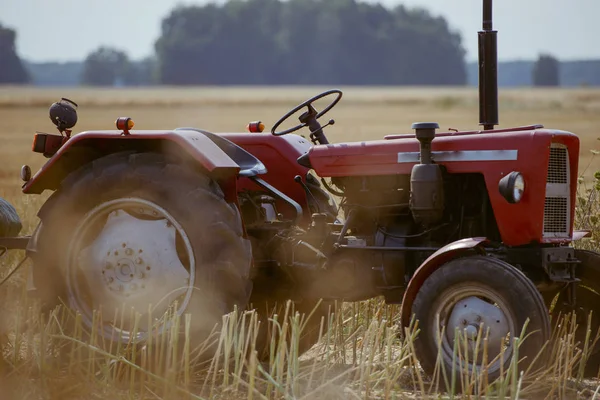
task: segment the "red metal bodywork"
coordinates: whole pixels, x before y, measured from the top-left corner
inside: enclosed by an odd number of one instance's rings
[[[569,150],[570,165],[571,199],[575,199],[579,150],[579,138],[570,132],[545,129],[538,126],[499,131],[450,132],[438,134],[432,144],[433,153],[439,151],[460,153],[464,152],[510,150],[518,152],[515,160],[489,160],[441,162],[449,173],[479,173],[483,175],[493,210],[503,242],[510,247],[533,243],[571,242],[572,238],[542,238],[547,169],[549,152],[539,150],[549,148],[552,142],[566,145]],[[305,176],[309,169],[298,164],[296,158],[308,152],[311,164],[318,176],[325,177],[366,176],[405,174],[409,175],[416,161],[399,160],[400,156],[419,152],[419,144],[413,135],[395,135],[383,140],[343,143],[313,146],[301,136],[293,135],[276,137],[266,133],[222,133],[221,136],[235,143],[257,157],[268,169],[263,179],[299,203],[304,211],[308,211],[306,195],[302,187],[292,180],[296,175]],[[55,189],[68,172],[62,164],[72,150],[78,146],[110,147],[114,141],[129,140],[142,140],[169,141],[178,145],[211,173],[218,173],[223,177],[234,176],[240,168],[209,139],[200,132],[189,130],[172,131],[131,131],[130,135],[123,135],[118,131],[86,132],[73,136],[23,188],[24,193],[40,193],[45,189]],[[526,189],[522,200],[514,205],[509,203],[499,194],[498,185],[500,179],[514,170],[522,173],[526,182]],[[248,179],[242,178],[237,181],[237,191],[258,188]],[[285,215],[293,209],[280,202],[279,206]],[[570,230],[572,231],[574,207],[571,207]]]
[[[560,143],[568,146],[570,166],[571,198],[573,202],[576,195],[577,172],[579,153],[579,140],[576,135],[563,131],[528,127],[532,129],[454,133],[443,133],[436,136],[432,143],[432,151],[457,152],[517,150],[517,160],[487,160],[440,162],[451,173],[479,173],[483,175],[499,230],[503,241],[506,245],[513,246],[525,245],[534,242],[540,243],[567,242],[572,240],[563,238],[555,239],[542,237],[548,160],[550,151],[540,151],[540,149],[549,149],[551,143]],[[419,142],[411,135],[400,135],[395,138],[383,140],[323,145],[313,147],[309,153],[310,162],[317,174],[322,177],[366,176],[404,174],[409,175],[415,162],[399,162],[399,153],[419,152]],[[514,205],[509,203],[499,194],[498,185],[500,179],[513,171],[521,172],[526,182],[526,188],[522,200]],[[571,207],[571,232],[575,207]]]
[[[194,131],[183,130],[179,131],[131,131],[129,135],[124,135],[119,131],[103,131],[83,132],[70,138],[23,187],[23,192],[29,194],[38,194],[47,189],[55,190],[63,179],[73,170],[73,164],[69,164],[70,169],[65,168],[75,150],[79,147],[89,146],[101,150],[106,149],[109,153],[116,141],[154,141],[172,142],[178,145],[210,173],[217,174],[224,177],[236,175],[240,169],[222,150],[203,134]],[[93,160],[82,160],[83,164]]]
[[[301,136],[295,135],[274,136],[269,133],[221,133],[219,135],[231,141],[257,157],[265,166],[268,172],[260,177],[300,204],[304,212],[304,223],[310,222],[310,215],[305,191],[298,183],[294,182],[294,176],[299,175],[304,179],[309,169],[297,163],[297,158],[309,151],[313,145]],[[258,190],[257,186],[248,179],[241,178],[238,182],[238,190]],[[280,201],[276,203],[278,211],[283,213],[287,217],[295,211],[288,205]]]
[[[412,313],[412,305],[416,297],[418,292],[425,281],[432,273],[446,263],[468,250],[479,248],[483,244],[488,240],[483,237],[478,238],[469,238],[458,240],[443,247],[427,258],[415,272],[408,284],[403,297],[401,308],[401,324],[405,327],[409,326]]]
[[[201,165],[210,173],[218,176],[222,187],[231,201],[236,201],[236,191],[247,189],[257,189],[256,185],[247,178],[239,178],[236,186],[234,178],[241,168],[212,141],[200,132],[182,129],[168,131],[131,131],[127,136],[118,131],[97,131],[83,132],[70,138],[58,151],[23,187],[23,192],[29,194],[38,194],[46,190],[56,190],[64,178],[72,171],[85,163],[93,161],[89,159],[73,160],[78,147],[88,146],[108,153],[124,143],[120,141],[157,142],[170,142],[178,146]],[[220,135],[235,143],[254,155],[266,165],[268,172],[260,177],[272,185],[283,190],[287,195],[299,203],[305,212],[306,221],[310,216],[305,192],[300,185],[294,182],[294,178],[297,174],[304,178],[309,169],[298,164],[296,159],[310,150],[311,144],[301,136],[291,135],[277,137],[264,133],[226,133]],[[292,213],[293,209],[286,204],[279,202],[278,207],[283,214]]]

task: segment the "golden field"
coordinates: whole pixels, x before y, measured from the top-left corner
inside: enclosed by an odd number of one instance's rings
[[[0,399],[101,399],[126,398],[303,399],[422,398],[430,395],[436,398],[441,385],[422,376],[412,354],[410,337],[398,341],[393,330],[394,309],[374,301],[348,306],[329,322],[331,335],[324,339],[326,350],[306,355],[299,364],[282,360],[275,365],[263,366],[236,357],[231,371],[223,364],[197,367],[186,357],[161,364],[158,373],[151,372],[144,364],[107,354],[85,342],[61,335],[62,310],[42,320],[22,297],[26,272],[19,272],[0,291],[0,346],[7,362],[0,366]],[[267,87],[147,88],[120,89],[0,87],[0,195],[15,205],[24,221],[24,234],[30,233],[36,222],[36,212],[48,194],[30,198],[21,194],[19,172],[22,163],[30,165],[34,173],[47,159],[30,151],[34,131],[56,132],[46,112],[53,102],[66,97],[78,103],[79,121],[73,132],[113,129],[116,117],[127,116],[135,120],[135,129],[170,129],[183,126],[192,126],[215,132],[243,131],[248,122],[261,119],[268,128],[281,116],[298,103],[326,89],[321,87]],[[324,119],[335,118],[336,125],[325,129],[331,142],[379,139],[388,134],[409,133],[412,122],[437,121],[442,129],[477,130],[478,126],[478,88],[355,88],[342,88],[345,97]],[[580,173],[588,182],[600,167],[600,158],[594,158],[593,152],[600,149],[600,89],[520,89],[500,90],[500,128],[542,123],[547,128],[566,130],[577,134],[581,139]],[[572,327],[566,322],[559,330],[553,354],[558,361],[546,374],[520,377],[507,370],[506,378],[488,386],[481,376],[466,377],[472,390],[492,397],[529,398],[600,398],[599,382],[578,380],[577,357],[582,357],[568,333]],[[43,354],[57,349],[69,355],[67,363],[57,367]],[[243,340],[234,335],[221,340],[233,353],[244,347]],[[0,280],[15,263],[17,255],[0,260]],[[228,320],[234,332],[241,325],[236,314]],[[536,383],[525,388],[524,382]],[[10,390],[14,397],[4,397]]]

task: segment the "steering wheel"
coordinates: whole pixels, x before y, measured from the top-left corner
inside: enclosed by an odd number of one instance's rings
[[[341,90],[334,89],[326,91],[303,102],[287,113],[275,123],[271,130],[271,134],[275,136],[280,136],[292,133],[304,127],[308,126],[311,131],[311,138],[313,143],[328,144],[328,142],[322,131],[322,127],[317,120],[331,110],[341,99],[343,94]],[[308,107],[307,111],[302,114],[299,118],[300,124],[291,128],[278,132],[277,129],[282,123],[304,107]],[[326,108],[319,112],[311,105],[316,101],[331,95],[338,95]],[[331,120],[327,125],[333,125],[335,121]]]

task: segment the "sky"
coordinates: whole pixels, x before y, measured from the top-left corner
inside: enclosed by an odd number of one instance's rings
[[[17,30],[17,51],[20,56],[30,61],[71,61],[84,59],[86,55],[101,45],[106,45],[124,50],[131,59],[140,59],[152,54],[155,40],[159,37],[161,20],[178,4],[203,4],[207,0],[0,0],[0,24]],[[600,58],[600,0],[494,0],[494,29],[498,30],[498,60],[535,59],[541,53],[549,53],[563,60],[572,60]],[[482,0],[365,0],[391,6],[401,3],[410,7],[415,6],[426,8],[434,14],[445,17],[452,29],[461,33],[467,61],[477,60],[477,31],[481,29]]]

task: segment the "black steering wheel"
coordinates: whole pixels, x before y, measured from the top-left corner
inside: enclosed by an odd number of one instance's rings
[[[323,128],[317,120],[331,110],[341,99],[343,94],[341,90],[334,89],[326,91],[303,102],[287,113],[275,123],[271,130],[271,134],[275,136],[280,136],[292,133],[304,127],[308,126],[311,131],[310,137],[311,136],[312,143],[329,144],[322,130]],[[300,124],[291,128],[278,132],[277,129],[283,122],[303,108],[304,107],[308,108],[299,118]],[[311,105],[319,99],[336,94],[337,96],[326,108],[319,112]],[[326,126],[334,124],[334,120],[330,120]]]

